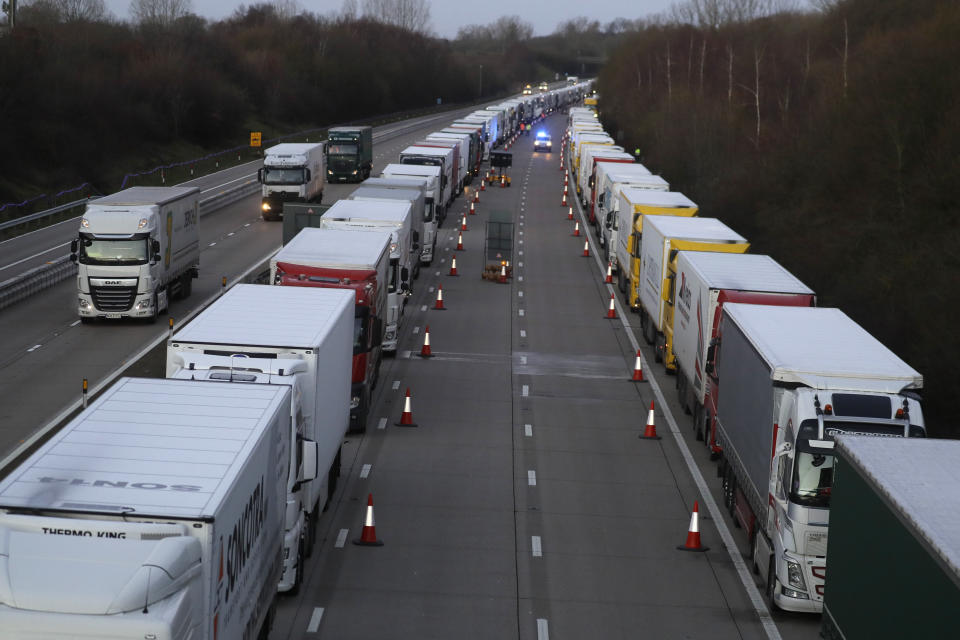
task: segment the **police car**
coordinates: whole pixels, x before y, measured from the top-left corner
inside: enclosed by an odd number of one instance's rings
[[[534,143],[534,152],[539,151],[552,151],[552,143],[550,135],[544,131],[539,131],[536,135]]]

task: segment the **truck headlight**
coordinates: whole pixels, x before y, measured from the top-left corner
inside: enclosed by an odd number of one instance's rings
[[[394,330],[389,330],[385,332],[385,340],[394,340],[396,337],[396,331]]]
[[[787,559],[786,562],[787,566],[788,580],[789,586],[806,591],[805,582],[801,565],[794,561]]]
[[[270,211],[271,209],[270,203],[264,202],[262,204],[262,211]]]
[[[85,310],[90,308],[90,305],[88,301],[82,298],[79,298],[79,308]]]
[[[358,396],[352,396],[351,398],[350,405],[350,409],[355,409],[359,406],[360,402],[360,397]]]
[[[146,299],[142,300],[136,304],[135,309],[139,311],[139,310],[143,310],[148,309],[152,306],[152,301],[151,297]]]
[[[328,175],[332,175],[333,173],[332,169],[328,169],[327,171]]]
[[[357,170],[353,170],[352,173],[352,175],[357,175]]]

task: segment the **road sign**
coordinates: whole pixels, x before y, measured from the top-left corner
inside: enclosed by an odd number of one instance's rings
[[[261,147],[261,132],[257,131],[258,132],[250,132],[250,147]]]

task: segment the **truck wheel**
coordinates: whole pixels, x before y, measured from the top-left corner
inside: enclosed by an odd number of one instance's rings
[[[649,315],[645,311],[641,311],[642,315],[642,319],[643,335],[645,340],[648,344],[653,345],[656,339],[656,330]],[[659,358],[657,353],[655,351],[655,362],[662,362],[662,354]]]
[[[149,324],[155,324],[159,316],[160,310],[159,311],[158,295],[155,293],[153,296],[153,306],[154,312],[151,316],[146,319]]]
[[[306,557],[311,557],[315,546],[315,539],[319,515],[319,510],[315,508],[308,516],[305,525],[307,529],[304,538],[304,553]]]
[[[303,580],[304,566],[306,558],[305,553],[305,541],[304,537],[307,532],[303,531],[298,543],[297,553],[296,574],[294,582],[290,589],[286,592],[286,596],[291,597],[296,596],[299,590]]]
[[[368,391],[365,391],[361,396],[359,405],[356,411],[356,422],[354,427],[350,432],[357,433],[365,433],[367,421],[369,416],[370,399]]]
[[[775,611],[779,608],[776,603],[775,599],[776,587],[776,576],[774,559],[772,556],[768,562],[767,581],[765,591],[765,597],[771,611]]]
[[[80,319],[82,324],[90,324],[94,323],[95,319],[95,318],[91,317],[87,317],[81,316]]]
[[[180,298],[184,299],[190,296],[192,292],[192,275],[188,272],[181,277],[180,290]]]
[[[759,567],[756,561],[756,557],[758,544],[758,538],[760,534],[755,525],[750,540],[750,565],[752,573],[758,576],[760,572]]]
[[[627,291],[626,288],[626,279],[625,275],[621,269],[617,267],[616,275],[617,281],[617,285],[620,293],[624,295],[625,302],[630,303],[626,296]]]

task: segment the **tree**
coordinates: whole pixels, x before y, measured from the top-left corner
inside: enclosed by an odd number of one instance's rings
[[[428,0],[364,0],[364,16],[385,24],[389,24],[409,31],[426,34],[429,30],[430,6]]]
[[[54,22],[73,22],[84,21],[88,22],[105,21],[110,15],[106,8],[104,0],[35,0],[34,2],[24,3],[20,6],[26,11],[31,22],[43,21]],[[13,1],[13,6],[19,3]]]
[[[164,26],[168,26],[192,12],[192,0],[132,0],[129,11],[135,22],[142,24],[158,24]]]

